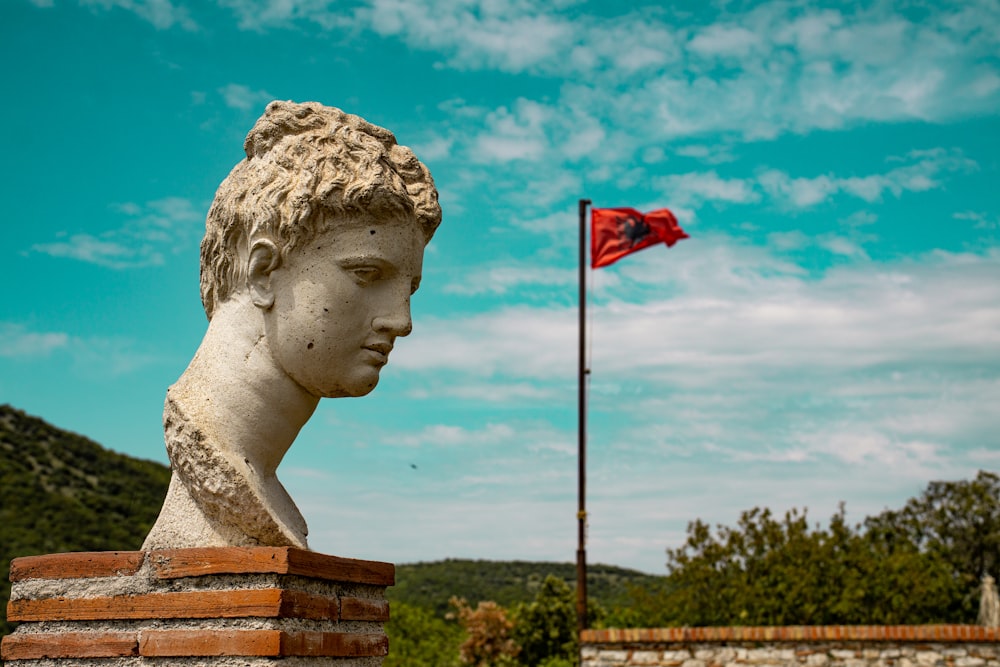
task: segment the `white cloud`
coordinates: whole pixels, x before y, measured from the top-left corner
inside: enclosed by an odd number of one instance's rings
[[[255,108],[260,107],[260,112],[270,102],[274,100],[274,96],[264,90],[253,90],[246,86],[240,84],[230,83],[218,90],[228,107],[241,110],[258,110]]]
[[[977,211],[963,211],[952,214],[954,219],[972,222],[975,229],[990,230],[1000,229],[1000,220],[993,214],[989,214]]]
[[[547,5],[523,0],[492,0],[488,2],[471,2],[467,0],[428,3],[405,0],[372,0],[367,16],[373,29],[383,35],[399,35],[410,44],[427,49],[440,50],[449,54],[448,65],[457,69],[495,68],[502,71],[517,72],[538,67],[567,51],[573,40],[573,25],[558,15],[547,15]]]
[[[74,259],[115,269],[120,269],[163,264],[163,255],[148,245],[130,246],[115,240],[100,239],[89,234],[84,233],[69,236],[63,235],[64,240],[38,244],[31,247],[35,251],[55,257]]]
[[[508,441],[517,435],[513,428],[508,424],[488,424],[482,430],[472,431],[464,427],[438,424],[426,427],[419,433],[404,433],[387,436],[384,440],[384,444],[391,446],[414,447],[481,447]]]
[[[709,164],[719,164],[733,161],[736,159],[732,153],[730,146],[720,145],[715,145],[711,146],[700,144],[688,144],[671,149],[674,154],[681,156],[694,158]]]
[[[819,245],[835,255],[856,258],[867,259],[868,255],[861,245],[856,240],[836,235],[823,235],[818,241]]]
[[[78,0],[81,6],[108,11],[113,8],[119,8],[133,13],[142,19],[150,23],[158,29],[165,30],[177,26],[189,31],[198,30],[198,25],[191,17],[186,7],[174,4],[171,0]]]
[[[453,384],[449,383],[437,384],[411,391],[407,394],[414,399],[438,399],[446,397],[469,401],[485,401],[491,403],[534,403],[538,401],[551,401],[557,397],[557,393],[552,387],[544,387],[526,382],[503,382],[494,380],[487,382]]]
[[[69,336],[63,332],[35,332],[27,330],[23,325],[8,323],[0,323],[0,357],[11,357],[21,359],[40,356],[46,356],[54,350],[65,348],[69,341]]]
[[[528,1],[494,3],[455,0],[443,7],[423,1],[377,0],[369,17],[382,35],[395,35],[412,46],[443,54],[449,66],[462,69],[478,68],[568,78],[556,100],[544,102],[553,109],[545,125],[553,144],[559,145],[558,119],[574,117],[583,110],[601,122],[590,127],[591,140],[615,146],[615,156],[600,155],[617,163],[652,146],[716,133],[749,140],[770,140],[788,132],[803,133],[816,129],[838,129],[870,121],[885,122],[923,120],[938,122],[991,113],[1000,101],[1000,67],[995,60],[1000,13],[988,3],[937,3],[923,21],[912,20],[886,2],[867,8],[845,6],[837,9],[797,8],[782,2],[765,2],[737,16],[728,15],[679,29],[662,16],[635,11],[611,18],[559,11],[556,6]],[[539,159],[546,145],[541,135],[493,132],[495,139],[482,146],[474,135],[471,143],[505,159]],[[476,134],[474,124],[458,136]],[[509,37],[516,32],[532,45]],[[579,154],[594,155],[594,150],[581,149]],[[802,191],[802,201],[809,201],[810,193]]]
[[[138,348],[134,341],[119,338],[83,337],[64,332],[44,331],[33,331],[21,323],[0,322],[0,358],[9,358],[15,361],[30,363],[41,357],[60,355],[69,361],[71,368],[78,373],[90,377],[117,377],[157,362],[159,358],[153,353]]]
[[[810,208],[826,202],[834,196],[842,193],[870,202],[880,201],[887,193],[899,197],[905,192],[921,192],[942,187],[945,177],[955,173],[974,171],[979,166],[956,151],[935,149],[912,152],[906,156],[889,159],[890,164],[904,163],[885,172],[860,176],[839,176],[835,174],[825,174],[809,177],[795,177],[776,169],[763,168],[754,178],[722,177],[716,171],[696,172],[659,177],[655,181],[656,186],[664,191],[667,199],[679,207],[698,206],[708,202],[746,204],[760,202],[762,193],[767,195],[781,205],[793,208]]]
[[[327,30],[338,28],[350,27],[355,20],[352,12],[346,11],[333,0],[217,0],[220,6],[230,9],[238,19],[238,26],[243,30],[263,31],[270,28],[292,28],[299,22],[315,23],[321,28]]]
[[[746,58],[754,50],[762,46],[762,40],[760,35],[741,26],[721,24],[714,24],[701,29],[688,43],[688,49],[703,57]]]
[[[442,56],[446,67],[462,70],[482,69],[567,78],[581,83],[566,87],[557,103],[561,115],[580,108],[569,96],[573,88],[586,88],[606,128],[620,128],[640,142],[722,132],[752,139],[769,139],[786,132],[807,132],[816,128],[834,129],[866,121],[945,120],[993,112],[1000,94],[1000,70],[996,62],[1000,13],[992,2],[936,2],[921,20],[911,19],[891,3],[818,9],[775,1],[761,3],[735,16],[706,6],[699,19],[672,20],[671,15],[636,9],[612,17],[583,13],[579,6],[528,0],[370,0],[358,8],[345,8],[326,0],[218,0],[234,11],[243,29],[287,28],[310,21],[326,29],[368,29]],[[179,11],[167,0],[91,0],[105,7],[116,3],[150,15],[168,17]],[[534,150],[513,136],[515,156]]]
[[[961,393],[934,406],[909,404],[911,391],[930,398],[940,387],[936,382],[894,384],[858,383],[859,377],[877,378],[893,370],[915,377],[942,376],[955,388],[968,381],[966,371],[999,373],[994,354],[1000,345],[1000,287],[990,277],[1000,270],[1000,255],[934,253],[916,260],[883,265],[870,261],[834,269],[816,281],[766,251],[714,237],[670,251],[670,262],[648,249],[620,268],[621,283],[599,286],[592,296],[594,382],[630,377],[633,389],[622,388],[621,398],[638,389],[640,398],[679,390],[710,421],[733,424],[733,410],[750,410],[756,396],[782,396],[792,404],[807,400],[821,401],[828,417],[802,406],[803,419],[833,419],[861,399],[840,391],[857,385],[866,388],[864,411],[854,415],[877,435],[901,443],[923,442],[944,448],[940,433],[883,422],[884,415],[941,415],[967,399],[989,412],[975,393]],[[548,389],[575,377],[576,308],[531,308],[521,306],[454,320],[423,320],[420,339],[409,340],[396,361],[399,369],[437,376],[460,387],[481,378]],[[793,419],[771,445],[785,450],[800,446],[802,440],[789,437],[800,430]],[[765,413],[755,417],[753,427],[740,432],[777,436]],[[862,250],[836,238],[823,241],[834,251],[863,257]],[[654,415],[640,403],[622,402],[623,417],[635,406],[635,415]],[[732,432],[724,437],[739,443],[742,437]],[[823,432],[813,424],[804,433]],[[954,432],[956,444],[966,438]],[[656,297],[666,289],[671,298]],[[713,395],[728,397],[713,403]]]
[[[550,267],[541,267],[536,265],[522,266],[508,262],[501,266],[494,266],[465,277],[444,287],[446,293],[473,295],[488,293],[503,294],[527,286],[534,288],[540,286],[565,288],[577,284],[577,275],[575,270]]]
[[[54,241],[32,245],[32,250],[55,257],[74,259],[114,269],[124,269],[164,264],[166,254],[186,249],[195,242],[201,233],[200,224],[204,216],[189,199],[170,197],[140,205],[130,202],[114,204],[111,208],[127,218],[123,226],[98,234],[61,232]]]
[[[411,148],[420,159],[425,162],[441,159],[448,157],[451,152],[455,139],[437,136],[418,144],[413,145]]]
[[[554,372],[564,373],[571,369],[572,357],[568,352],[565,341],[574,339],[575,313],[570,309],[538,309],[527,307],[511,307],[465,318],[458,322],[426,318],[420,324],[420,337],[415,336],[397,351],[394,363],[397,368],[422,372],[431,372],[440,369],[480,378],[495,375],[525,379],[551,378]]]
[[[748,203],[758,201],[760,197],[751,180],[737,178],[723,179],[714,171],[698,172],[660,177],[656,182],[658,188],[663,190],[667,200],[679,206],[685,206],[706,201],[719,201],[733,203]]]

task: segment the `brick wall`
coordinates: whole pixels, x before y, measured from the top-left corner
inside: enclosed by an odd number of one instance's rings
[[[829,626],[615,629],[584,631],[581,636],[582,667],[770,667],[778,665],[812,667],[1000,667],[1000,633],[999,629],[964,625],[928,625],[924,626]]]

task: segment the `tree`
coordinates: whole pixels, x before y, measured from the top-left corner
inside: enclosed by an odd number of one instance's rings
[[[964,620],[953,616],[953,602],[960,590],[942,553],[922,548],[899,532],[890,533],[847,524],[843,505],[825,528],[810,528],[805,511],[791,510],[779,521],[767,509],[757,508],[743,512],[736,527],[718,526],[715,532],[699,519],[688,525],[688,538],[681,548],[668,550],[668,573],[656,618],[650,619],[657,625],[785,625],[921,623]]]
[[[578,638],[576,628],[577,623],[574,590],[565,581],[550,575],[543,581],[533,602],[518,605],[513,612],[514,621],[513,638],[521,648],[519,661],[529,667],[545,664],[555,664],[552,660],[561,659],[571,666],[578,663]]]
[[[462,631],[457,625],[448,622],[435,615],[433,611],[400,602],[393,602],[391,616],[385,628],[390,641],[390,651],[384,662],[384,667],[408,667],[414,665],[429,667],[459,667],[459,646],[462,636]]]
[[[473,610],[464,599],[452,598],[451,603],[457,611],[449,616],[457,619],[466,633],[466,638],[459,648],[459,653],[462,664],[478,667],[513,667],[518,664],[516,660],[520,648],[510,635],[514,624],[508,617],[505,609],[491,601],[480,601]]]
[[[976,617],[979,602],[978,587],[982,577],[987,574],[996,575],[1000,561],[1000,475],[980,470],[974,480],[932,481],[921,496],[909,500],[901,510],[888,510],[877,516],[866,519],[866,529],[892,548],[902,545],[912,545],[922,552],[934,555],[949,569],[958,592],[950,610],[952,617],[972,622]]]

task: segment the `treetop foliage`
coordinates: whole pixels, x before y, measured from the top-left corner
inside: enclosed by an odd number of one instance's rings
[[[853,527],[847,523],[843,504],[825,527],[809,525],[806,510],[793,510],[776,519],[769,509],[755,508],[742,513],[735,527],[718,526],[715,531],[699,519],[689,523],[686,542],[679,548],[667,550],[668,576],[655,592],[632,590],[631,620],[657,625],[778,625],[962,623],[975,621],[979,599],[978,588],[982,575],[995,572],[1000,556],[1000,477],[982,470],[973,481],[931,482],[921,496],[909,500],[902,510],[888,510]]]

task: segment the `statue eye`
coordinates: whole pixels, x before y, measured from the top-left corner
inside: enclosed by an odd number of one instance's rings
[[[381,277],[381,270],[376,267],[357,267],[350,270],[359,284],[369,284],[377,280]]]

